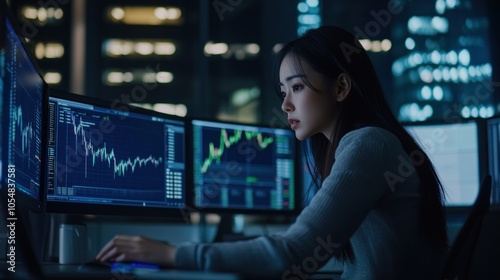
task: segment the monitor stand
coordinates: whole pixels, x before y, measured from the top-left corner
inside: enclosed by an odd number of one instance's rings
[[[248,236],[244,235],[243,230],[241,225],[237,225],[235,215],[231,214],[220,214],[220,221],[218,225],[217,230],[213,242],[223,242],[238,241],[252,239],[258,236]]]

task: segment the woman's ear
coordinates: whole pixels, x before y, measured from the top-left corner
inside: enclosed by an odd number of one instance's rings
[[[347,74],[343,73],[338,76],[337,83],[336,98],[337,102],[341,102],[345,100],[349,95],[351,91],[351,80]]]

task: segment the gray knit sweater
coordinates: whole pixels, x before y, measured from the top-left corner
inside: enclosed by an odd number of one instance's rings
[[[393,134],[381,128],[367,127],[348,132],[341,140],[335,154],[335,162],[330,173],[310,203],[301,213],[286,232],[245,241],[221,243],[201,244],[186,243],[178,246],[176,256],[176,264],[178,268],[233,272],[253,278],[303,279],[323,266],[333,254],[350,240],[355,257],[354,262],[344,264],[342,279],[432,279],[439,272],[445,253],[443,249],[433,248],[420,232],[418,224],[419,202],[419,179],[399,141]]]

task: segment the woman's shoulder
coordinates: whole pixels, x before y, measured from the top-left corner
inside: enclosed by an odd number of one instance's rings
[[[399,154],[404,151],[401,143],[397,136],[393,133],[383,128],[372,126],[367,126],[353,130],[345,134],[340,141],[335,153],[337,156],[344,152],[351,153],[366,153],[374,155],[387,155],[388,150]]]
[[[356,129],[355,129],[347,133],[342,137],[341,142],[347,143],[352,142],[357,142],[364,143],[372,141],[377,142],[383,142],[392,145],[400,142],[396,135],[390,131],[380,127],[372,126],[368,126]]]

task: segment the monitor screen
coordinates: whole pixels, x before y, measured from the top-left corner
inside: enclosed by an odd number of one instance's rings
[[[114,103],[50,89],[48,118],[47,206],[47,212],[75,213],[79,214],[142,215],[163,216],[167,214],[180,214],[186,203],[186,176],[185,123],[182,119],[144,109]]]
[[[42,188],[44,177],[42,166],[44,165],[43,158],[45,139],[43,122],[47,101],[46,85],[31,54],[26,47],[24,39],[19,36],[18,28],[10,17],[6,17],[5,24],[6,38],[1,58],[3,66],[2,71],[3,105],[2,122],[2,172],[3,184],[10,186],[15,186],[16,203],[36,212],[42,211],[43,201]]]
[[[5,51],[5,43],[6,39],[5,28],[5,1],[0,0],[0,60],[0,120],[0,191],[4,183],[3,182],[3,171],[2,164],[4,160],[3,155],[4,151],[4,130],[7,125],[6,116],[4,114],[6,111],[4,107],[4,95],[5,85],[4,81],[6,73]]]
[[[297,155],[298,155],[295,135],[292,130],[287,129],[264,126],[198,119],[191,120],[192,130],[192,137],[194,196],[194,205],[200,210],[231,213],[268,213],[272,212],[293,213],[298,210],[300,203],[296,200],[299,196],[296,183]]]
[[[496,117],[491,119],[487,120],[487,129],[489,164],[489,173],[492,177],[492,203],[500,204],[500,117]]]
[[[429,157],[435,168],[444,188],[445,194],[445,206],[469,206],[473,204],[477,196],[480,182],[480,155],[478,125],[476,121],[465,121],[458,123],[414,124],[405,126],[409,133],[415,136]]]

